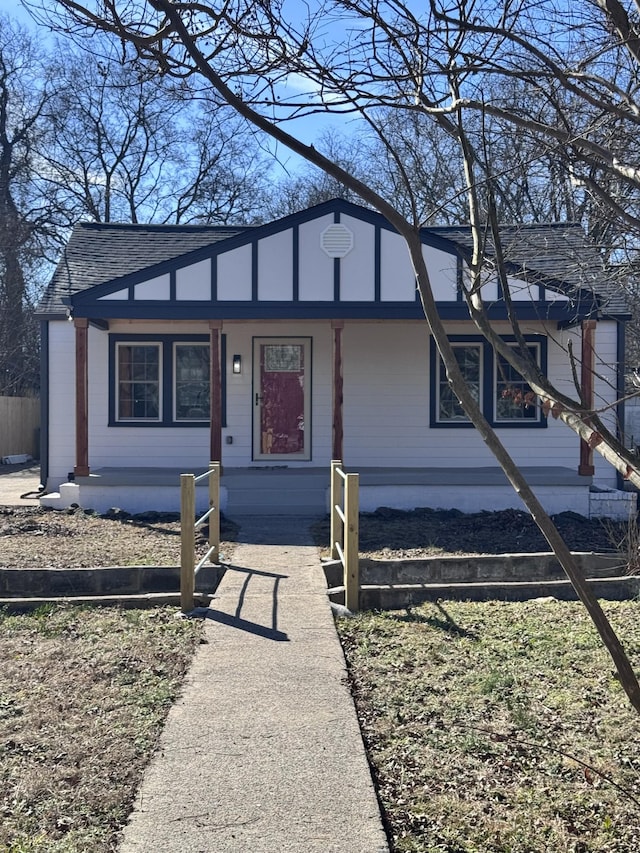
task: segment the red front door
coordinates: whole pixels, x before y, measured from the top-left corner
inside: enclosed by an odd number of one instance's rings
[[[254,340],[254,459],[309,459],[309,416],[310,340],[301,338],[263,338]]]

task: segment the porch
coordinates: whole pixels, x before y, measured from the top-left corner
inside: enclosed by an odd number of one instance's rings
[[[360,511],[372,511],[381,506],[410,509],[420,506],[439,508],[456,508],[465,513],[523,507],[499,467],[465,468],[423,467],[419,468],[366,467],[357,470],[360,477]],[[288,467],[284,464],[241,468],[225,467],[222,474],[220,502],[222,511],[230,518],[253,515],[323,516],[329,509],[329,467]],[[116,507],[134,513],[149,511],[179,512],[179,485],[181,473],[192,473],[173,467],[106,467],[93,470],[89,476],[76,476],[74,481],[62,484],[59,491],[44,495],[40,500],[41,505],[62,508],[75,504],[101,512]],[[591,477],[580,476],[573,468],[554,466],[532,466],[521,469],[548,512],[552,514],[568,510],[587,516],[627,517],[635,508],[635,493],[591,490]],[[196,489],[197,509],[205,509],[208,502],[207,487],[204,483]]]

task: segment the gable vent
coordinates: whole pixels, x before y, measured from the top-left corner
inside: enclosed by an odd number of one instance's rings
[[[327,227],[321,234],[321,247],[328,256],[332,258],[344,258],[353,247],[354,243],[354,237],[352,232],[345,226],[341,224],[334,224]]]

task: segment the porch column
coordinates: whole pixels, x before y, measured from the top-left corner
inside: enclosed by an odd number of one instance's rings
[[[210,342],[210,450],[209,461],[222,462],[222,369],[220,351],[222,321],[213,320],[209,321]]]
[[[595,343],[596,320],[586,320],[582,324],[581,386],[582,403],[589,410],[593,410],[595,403],[594,399]],[[595,471],[593,463],[593,451],[584,439],[580,439],[580,460],[578,470],[579,475],[586,476],[592,476]]]
[[[345,321],[336,320],[332,322],[333,336],[333,408],[332,431],[332,460],[343,460],[343,380],[342,357],[342,333]]]
[[[75,332],[75,363],[76,381],[75,385],[76,455],[74,470],[74,476],[88,476],[90,472],[88,457],[88,318],[75,318],[74,322]]]

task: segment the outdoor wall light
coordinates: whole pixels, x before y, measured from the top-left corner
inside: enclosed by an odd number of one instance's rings
[[[232,370],[233,374],[242,374],[242,358],[240,354],[233,354]]]

